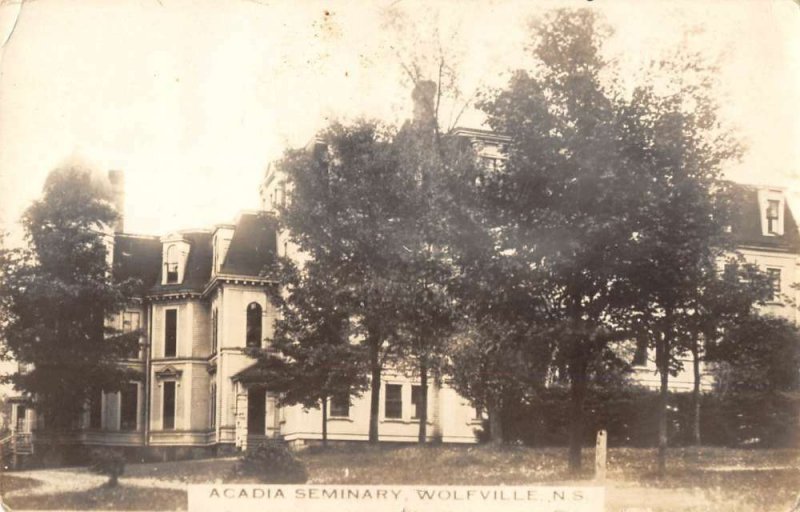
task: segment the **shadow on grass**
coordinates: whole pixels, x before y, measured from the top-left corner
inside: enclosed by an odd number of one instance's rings
[[[185,510],[187,506],[187,494],[183,491],[127,486],[122,483],[116,487],[110,487],[103,485],[87,491],[51,494],[47,495],[26,496],[12,497],[6,501],[11,508],[45,510]]]
[[[40,481],[34,479],[23,477],[6,474],[0,474],[0,496],[4,496],[10,493],[21,490],[33,488],[41,485]]]

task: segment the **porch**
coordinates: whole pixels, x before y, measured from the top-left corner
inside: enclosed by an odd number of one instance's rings
[[[237,449],[244,451],[250,446],[255,446],[269,439],[281,438],[281,412],[278,402],[277,394],[269,391],[262,374],[255,367],[250,367],[233,376],[235,399],[235,445]]]

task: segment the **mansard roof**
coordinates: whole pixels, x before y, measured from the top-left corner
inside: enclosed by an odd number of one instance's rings
[[[230,245],[220,270],[220,274],[248,276],[257,277],[274,258],[277,253],[276,248],[277,241],[276,236],[277,224],[275,218],[262,213],[242,213],[238,219]]]
[[[213,258],[213,235],[208,231],[182,231],[179,236],[190,246],[182,282],[173,284],[163,284],[162,274],[165,270],[162,260],[162,243],[159,237],[119,233],[115,235],[113,268],[112,275],[119,282],[133,277],[141,282],[138,291],[141,295],[189,292],[202,293],[211,281]],[[258,277],[262,270],[274,259],[276,252],[276,220],[261,213],[243,213],[237,220],[229,248],[219,273],[229,276]]]
[[[115,281],[120,282],[133,278],[139,281],[137,292],[144,293],[156,282],[160,274],[161,262],[161,243],[158,237],[134,235],[122,233],[116,233],[114,240],[114,249],[112,274]]]
[[[762,212],[759,206],[758,192],[762,187],[735,183],[731,183],[730,191],[733,204],[733,216],[731,224],[731,235],[737,245],[778,251],[795,252],[800,252],[800,232],[787,201],[784,199],[784,222],[783,235],[765,235],[762,230],[761,223]]]

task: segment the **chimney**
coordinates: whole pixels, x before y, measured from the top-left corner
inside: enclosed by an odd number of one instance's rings
[[[428,80],[423,80],[416,84],[412,92],[412,98],[414,105],[413,113],[414,121],[419,122],[430,123],[434,123],[434,103],[437,90],[437,86],[435,82]]]
[[[114,225],[114,233],[124,233],[125,196],[125,186],[124,171],[116,170],[109,170],[108,175],[109,181],[111,186],[112,202],[119,214],[119,218]]]

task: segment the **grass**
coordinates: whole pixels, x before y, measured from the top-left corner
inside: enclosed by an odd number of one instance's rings
[[[612,448],[609,453],[606,511],[615,512],[628,508],[656,512],[787,512],[800,490],[800,450],[736,450],[720,448],[674,449],[669,451],[667,476],[662,480],[655,477],[656,451],[651,449]],[[587,484],[592,476],[593,449],[584,450],[584,473],[577,479],[567,473],[565,448],[534,449],[525,447],[451,446],[399,447],[357,445],[306,450],[297,454],[307,467],[311,484],[533,485],[538,484]],[[186,507],[185,492],[125,486],[125,478],[150,478],[187,483],[207,483],[226,482],[236,459],[229,458],[128,465],[119,489],[97,488],[87,493],[73,493],[13,499],[11,506],[36,509],[74,508],[79,509],[173,509]],[[23,478],[11,477],[20,480],[12,485],[28,485]]]
[[[103,486],[92,489],[88,491],[29,496],[23,496],[15,497],[9,500],[9,504],[12,508],[42,510],[186,510],[186,493],[182,491],[127,486],[121,484],[114,488]]]
[[[153,463],[130,464],[126,466],[125,473],[122,478],[155,478],[192,484],[221,482],[226,480],[236,462],[236,458],[230,458],[190,460]]]
[[[418,447],[384,447],[356,446],[317,451],[311,454],[301,454],[300,458],[306,465],[312,482],[322,484],[386,484],[473,485],[509,485],[539,482],[558,482],[569,478],[563,449],[533,449],[513,447],[494,448],[485,446],[467,447],[434,446]]]
[[[16,476],[5,473],[0,473],[0,497],[8,493],[20,490],[32,488],[40,485],[40,482],[34,479]]]

